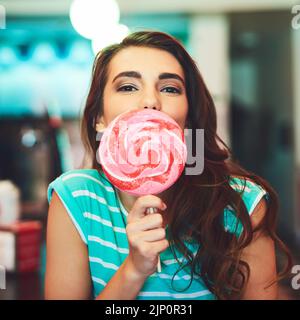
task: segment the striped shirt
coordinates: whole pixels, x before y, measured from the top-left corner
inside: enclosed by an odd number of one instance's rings
[[[127,217],[128,213],[124,207],[115,189],[103,174],[94,169],[78,169],[66,172],[51,182],[48,188],[48,202],[50,203],[52,196],[52,191],[55,190],[88,250],[90,271],[92,280],[94,297],[98,296],[124,261],[130,251],[126,234]],[[187,268],[180,268],[180,262],[186,262],[183,256],[174,246],[177,260],[169,247],[160,254],[161,266],[161,272],[156,272],[147,278],[136,299],[168,300],[175,299],[190,299],[207,300],[216,299],[215,295],[209,291],[200,277],[195,275],[191,283],[191,274]],[[250,215],[262,197],[266,194],[265,190],[247,179],[242,198]],[[224,226],[226,231],[241,233],[242,227],[235,216],[233,210],[227,207],[224,211]],[[230,182],[233,189],[242,190],[245,181],[234,177]],[[195,254],[200,246],[190,241],[184,244]],[[168,239],[168,225],[165,232]]]

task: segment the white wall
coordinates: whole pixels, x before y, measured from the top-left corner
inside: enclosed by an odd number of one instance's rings
[[[230,144],[229,137],[229,120],[228,116],[229,108],[229,56],[228,52],[229,34],[229,28],[228,21],[225,15],[219,14],[221,15],[213,15],[197,16],[191,19],[189,43],[189,50],[197,64],[200,71],[209,90],[213,96],[216,106],[217,111],[218,131],[219,136],[228,144]]]
[[[211,13],[239,11],[268,10],[275,10],[290,9],[293,5],[299,1],[293,0],[183,0],[116,0],[119,4],[122,13],[139,13],[143,12],[170,13],[178,12],[195,13]],[[50,14],[64,15],[68,13],[72,0],[6,0],[2,0],[1,3],[6,9],[8,15],[52,15]]]
[[[293,110],[294,118],[294,137],[295,159],[295,170],[296,168],[295,177],[295,197],[296,201],[295,206],[295,215],[297,230],[297,237],[300,243],[300,29],[296,30],[292,29],[291,33],[292,53],[292,65],[293,87],[293,98],[294,112]]]

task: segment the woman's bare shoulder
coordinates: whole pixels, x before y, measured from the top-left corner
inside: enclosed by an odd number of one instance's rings
[[[88,258],[87,247],[82,241],[78,233],[58,195],[54,192],[50,204],[48,213],[47,232],[47,249],[45,287],[45,299],[87,299],[90,297],[91,287]]]

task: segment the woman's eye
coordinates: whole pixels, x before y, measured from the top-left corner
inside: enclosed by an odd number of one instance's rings
[[[117,89],[117,91],[126,92],[130,92],[139,90],[137,88],[131,85],[123,85]],[[180,94],[181,92],[181,90],[175,87],[169,86],[162,89],[161,90],[161,91],[173,94]]]
[[[161,90],[166,90],[167,93],[181,93],[181,90],[178,89],[174,87],[166,87]]]
[[[125,86],[121,86],[120,89],[119,87],[117,91],[124,91],[129,92],[138,90],[133,86],[131,85],[123,85]],[[132,90],[133,89],[135,90]]]

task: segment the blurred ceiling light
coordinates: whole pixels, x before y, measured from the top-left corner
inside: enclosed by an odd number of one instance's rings
[[[78,33],[84,37],[89,39],[93,39],[101,30],[109,30],[112,25],[118,24],[120,17],[120,12],[119,7],[116,0],[74,0],[71,5],[70,10],[70,19],[73,26]]]
[[[14,65],[16,62],[17,64],[18,58],[16,52],[14,49],[14,48],[7,46],[3,46],[1,47],[0,48],[0,66],[4,66],[6,67]]]
[[[25,129],[23,133],[22,134],[21,141],[24,146],[28,148],[30,148],[34,146],[37,142],[37,138],[34,130],[32,129]]]
[[[103,32],[99,31],[92,41],[92,49],[94,53],[95,54],[96,54],[102,49],[107,46],[112,44],[121,42],[129,33],[129,30],[127,26],[122,24],[115,24],[117,25],[111,27],[108,32],[103,31]]]
[[[90,62],[92,58],[92,54],[89,42],[90,41],[84,40],[86,42],[81,41],[77,41],[73,42],[73,43],[70,50],[69,57],[70,61],[73,63],[80,65],[89,63]]]
[[[54,62],[55,62],[56,57],[56,53],[54,47],[54,46],[49,43],[44,42],[42,43],[38,43],[35,47],[34,49],[32,58],[35,63],[40,66],[44,67],[48,66]]]

